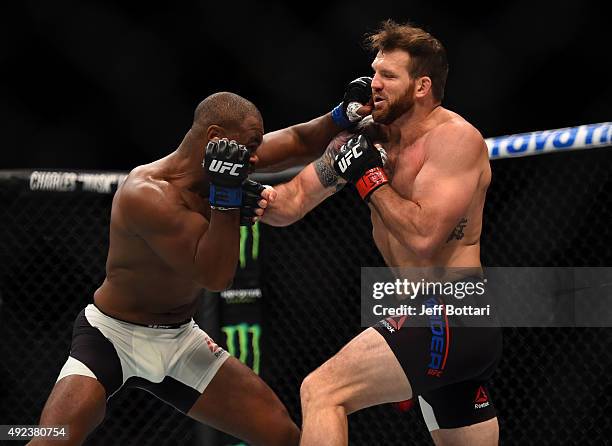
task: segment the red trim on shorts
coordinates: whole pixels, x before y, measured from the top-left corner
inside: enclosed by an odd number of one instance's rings
[[[446,349],[444,359],[441,367],[442,371],[445,367],[446,361],[448,356],[450,341],[450,333],[447,315],[446,310],[444,312],[446,327]]]

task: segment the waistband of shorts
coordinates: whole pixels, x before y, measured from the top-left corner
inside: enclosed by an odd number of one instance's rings
[[[94,303],[92,303],[93,307],[103,315],[112,319],[120,322],[142,327],[158,329],[176,329],[181,328],[192,322],[192,318],[176,323],[168,324],[145,324],[129,321],[112,316],[106,313],[102,310]]]

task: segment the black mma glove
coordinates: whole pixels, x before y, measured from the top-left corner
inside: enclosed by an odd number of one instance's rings
[[[342,128],[346,128],[361,120],[363,116],[357,115],[356,110],[370,101],[372,93],[371,88],[372,77],[363,76],[354,80],[347,85],[342,102],[332,110],[332,118],[337,125]]]
[[[248,175],[249,161],[249,152],[245,146],[237,144],[234,140],[230,141],[226,139],[221,139],[217,141],[209,141],[206,148],[203,166],[210,179],[210,194],[209,199],[211,208],[219,210],[227,210],[240,208],[242,204],[242,190],[241,185]]]
[[[254,224],[254,218],[259,216],[254,212],[261,207],[259,207],[258,202],[262,199],[261,192],[266,188],[261,184],[253,180],[247,179],[242,183],[242,205],[240,209],[240,226],[250,226]]]
[[[342,146],[334,159],[334,168],[337,173],[348,182],[354,183],[361,197],[361,198],[367,201],[372,192],[384,184],[388,183],[388,179],[383,169],[384,163],[386,159],[386,155],[383,150],[376,148],[367,135],[361,134],[353,137]]]

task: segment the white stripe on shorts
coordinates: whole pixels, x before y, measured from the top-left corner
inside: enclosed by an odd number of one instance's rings
[[[432,407],[425,399],[420,396],[418,398],[422,413],[427,426],[430,432],[440,429]]]
[[[70,375],[80,375],[90,377],[96,379],[98,378],[95,375],[87,366],[77,359],[70,356],[69,355],[68,359],[61,370],[58,377],[56,381],[57,382],[63,378]]]

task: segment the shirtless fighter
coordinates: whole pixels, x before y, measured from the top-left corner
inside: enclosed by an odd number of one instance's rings
[[[353,137],[337,149],[349,136],[337,137],[320,159],[310,164],[291,181],[264,192],[268,205],[262,221],[274,225],[290,225],[332,194],[346,181],[353,183],[370,208],[375,243],[389,266],[418,267],[469,267],[480,270],[480,237],[485,196],[491,177],[487,148],[481,134],[462,117],[441,106],[448,69],[445,50],[438,40],[419,28],[386,21],[378,32],[368,37],[369,46],[377,53],[372,65],[374,76],[371,81],[373,131]],[[418,396],[425,420],[436,445],[492,445],[498,442],[498,422],[484,382],[492,375],[501,352],[501,334],[498,328],[451,327],[440,337],[435,339],[429,326],[411,326],[409,320],[399,328],[384,323],[364,331],[304,380],[301,389],[303,420],[301,446],[331,446],[348,444],[348,414],[373,405],[408,400]],[[432,364],[431,348],[449,347],[443,363]],[[387,151],[384,155],[375,145],[380,142]]]
[[[158,161],[134,168],[115,195],[111,211],[110,240],[105,279],[94,295],[94,303],[87,306],[76,318],[70,355],[61,372],[41,415],[40,426],[69,425],[70,439],[62,444],[81,444],[87,436],[104,419],[106,401],[124,385],[143,388],[193,418],[255,445],[296,445],[299,439],[299,431],[280,401],[268,386],[247,367],[221,349],[192,320],[202,288],[221,291],[231,283],[238,262],[241,214],[243,223],[248,224],[261,211],[257,205],[263,186],[245,181],[250,160],[268,166],[291,155],[295,161],[306,159],[314,152],[322,150],[339,130],[329,114],[305,123],[264,135],[261,114],[251,102],[232,93],[217,93],[202,101],[197,108],[193,124],[176,151]],[[41,438],[32,440],[31,445],[46,444]],[[261,160],[253,153],[261,146]]]

